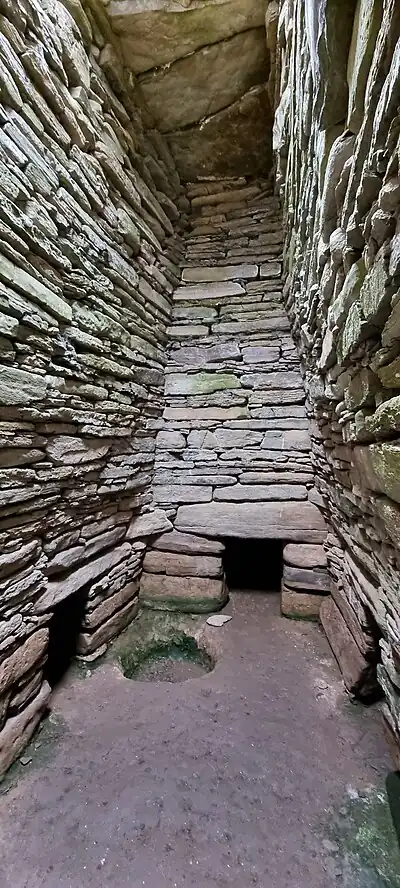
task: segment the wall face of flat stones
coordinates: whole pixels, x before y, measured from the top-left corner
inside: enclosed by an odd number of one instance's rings
[[[270,72],[271,51],[267,46],[265,27],[266,0],[187,0],[183,3],[166,0],[110,0],[108,7],[113,28],[120,36],[125,62],[138,76],[138,81],[159,129],[166,134],[182,178],[187,181],[202,175],[258,175],[268,173],[271,167],[271,144],[272,108],[267,83]]]
[[[164,379],[164,344],[180,252],[171,232],[179,217],[180,181],[166,143],[156,130],[131,75],[122,68],[120,47],[110,28],[103,4],[90,0],[0,0],[0,359],[0,773],[10,764],[32,732],[50,695],[44,676],[51,614],[59,601],[73,594],[85,594],[84,620],[77,650],[90,655],[126,625],[138,609],[138,580],[147,534],[170,527],[163,512],[147,514],[155,450],[155,421],[161,409]]]
[[[322,605],[322,620],[344,674],[347,687],[365,696],[373,692],[378,655],[378,679],[385,695],[384,716],[389,738],[398,749],[400,742],[400,606],[399,583],[400,541],[400,400],[399,396],[400,364],[400,144],[399,139],[400,7],[396,0],[360,0],[356,3],[337,0],[286,0],[280,4],[276,77],[281,89],[274,130],[279,186],[285,209],[286,242],[285,247],[285,301],[306,373],[306,386],[315,417],[313,450],[318,486],[330,526],[328,558],[333,579],[331,600]]]
[[[192,204],[191,232],[186,239],[181,284],[174,293],[165,382],[165,407],[157,439],[153,493],[156,505],[166,510],[174,529],[160,536],[145,557],[141,588],[142,602],[151,607],[185,610],[211,610],[224,604],[227,594],[222,575],[222,558],[225,538],[290,540],[284,551],[282,610],[289,615],[317,616],[322,598],[328,591],[325,554],[322,547],[327,531],[318,507],[319,497],[314,487],[308,417],[300,365],[282,300],[282,231],[280,206],[267,182],[243,179],[201,182],[190,185],[187,192]],[[265,579],[272,570],[266,562]]]

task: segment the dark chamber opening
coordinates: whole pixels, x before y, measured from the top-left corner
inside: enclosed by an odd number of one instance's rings
[[[281,582],[283,567],[283,543],[279,540],[269,540],[229,538],[225,540],[224,569],[229,589],[244,589],[266,591],[279,591]]]
[[[51,687],[57,686],[62,680],[76,656],[78,636],[81,630],[85,610],[86,596],[80,592],[71,595],[56,606],[49,625],[48,661],[45,670],[45,676]]]

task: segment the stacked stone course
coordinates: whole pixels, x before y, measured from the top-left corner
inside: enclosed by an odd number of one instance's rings
[[[162,536],[161,551],[147,551],[140,591],[144,602],[149,606],[193,610],[213,610],[226,602],[227,592],[222,574],[223,539],[229,537],[293,540],[288,550],[296,561],[285,564],[282,609],[288,615],[317,617],[322,598],[329,591],[322,543],[326,533],[314,484],[309,427],[301,369],[282,302],[281,258],[282,236],[279,205],[267,182],[242,179],[209,180],[189,185],[188,194],[192,207],[181,284],[174,292],[166,371],[164,414],[157,437],[153,492],[155,503],[166,509],[174,530]]]
[[[172,291],[178,281],[180,246],[173,234],[182,204],[179,178],[165,141],[155,129],[131,74],[123,69],[118,41],[113,35],[102,3],[91,0],[0,0],[0,18],[0,406],[0,774],[11,763],[33,731],[50,697],[45,675],[50,620],[55,607],[66,597],[81,593],[87,601],[77,650],[84,654],[95,652],[137,614],[139,577],[145,546],[146,524],[139,514],[149,508],[155,446],[154,420],[162,409],[165,332],[169,323]],[[166,526],[156,513],[151,529]]]
[[[338,0],[285,0],[279,4],[277,78],[281,88],[274,133],[280,191],[283,200],[286,234],[284,269],[287,276],[284,298],[305,371],[307,395],[313,409],[319,440],[314,438],[313,455],[319,493],[330,529],[327,555],[332,584],[332,600],[322,603],[321,619],[350,690],[367,699],[377,694],[376,672],[385,696],[383,710],[387,732],[399,762],[400,730],[400,605],[399,588],[400,504],[399,389],[400,317],[399,307],[400,257],[399,211],[400,207],[399,99],[400,93],[400,5],[394,0],[360,0],[349,4]]]

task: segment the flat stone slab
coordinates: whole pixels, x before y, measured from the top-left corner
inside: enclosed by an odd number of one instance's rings
[[[302,545],[288,544],[283,551],[283,562],[294,567],[302,568],[327,567],[327,558],[325,550],[322,546],[308,545]]]
[[[207,624],[217,628],[221,628],[224,625],[232,620],[232,616],[220,614],[216,614],[218,615],[213,615],[207,618],[206,622]]]
[[[166,395],[187,395],[210,394],[215,392],[240,388],[240,382],[234,374],[228,373],[204,373],[176,373],[168,374],[166,378],[165,389]]]
[[[233,537],[265,539],[281,539],[320,543],[324,541],[326,534],[326,526],[322,515],[314,504],[307,502],[276,503],[272,502],[242,503],[220,503],[214,501],[208,504],[182,506],[178,509],[175,525],[177,530],[216,538]]]
[[[376,675],[376,667],[374,662],[369,662],[363,655],[355,641],[338,607],[332,598],[328,597],[323,603],[320,610],[320,618],[327,637],[340,668],[346,688],[358,698],[365,699],[376,697],[378,686]]]
[[[234,281],[239,279],[250,280],[256,278],[259,270],[257,265],[251,264],[244,264],[240,265],[206,267],[187,267],[183,269],[182,276],[182,281],[187,282],[213,282]]]
[[[226,283],[221,281],[195,286],[181,286],[176,289],[173,297],[174,301],[189,301],[220,300],[230,296],[238,296],[245,292],[244,288],[237,282],[230,282],[229,279]]]
[[[292,589],[307,590],[324,593],[329,593],[330,589],[330,577],[326,570],[321,568],[307,569],[289,566],[284,563],[283,572],[283,580],[286,586]]]
[[[319,617],[320,609],[325,597],[322,595],[295,591],[288,589],[282,584],[281,595],[281,613],[285,616],[296,619],[305,619],[318,621]]]
[[[158,574],[143,573],[141,581],[140,594],[140,599],[143,605],[158,610],[178,611],[188,613],[207,613],[220,609],[227,602],[228,592],[222,580],[199,577],[172,577]]]
[[[201,577],[221,577],[222,573],[222,567],[221,558],[205,555],[192,555],[177,553],[171,553],[163,551],[150,551],[146,553],[143,566],[145,571],[149,573],[164,574],[171,576],[186,577],[190,576]]]
[[[213,555],[221,554],[224,550],[224,544],[218,541],[196,536],[189,534],[184,534],[172,529],[171,533],[166,533],[161,536],[152,544],[153,548],[164,551],[181,553],[190,555],[201,554],[208,554]]]

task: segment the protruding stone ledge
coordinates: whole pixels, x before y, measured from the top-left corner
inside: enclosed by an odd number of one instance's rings
[[[190,505],[182,506],[178,509],[175,526],[178,531],[219,538],[230,537],[291,540],[301,542],[322,543],[326,535],[325,522],[317,507],[308,502],[300,503],[295,502],[287,503],[265,502],[251,503],[218,503],[214,501],[208,504]]]

